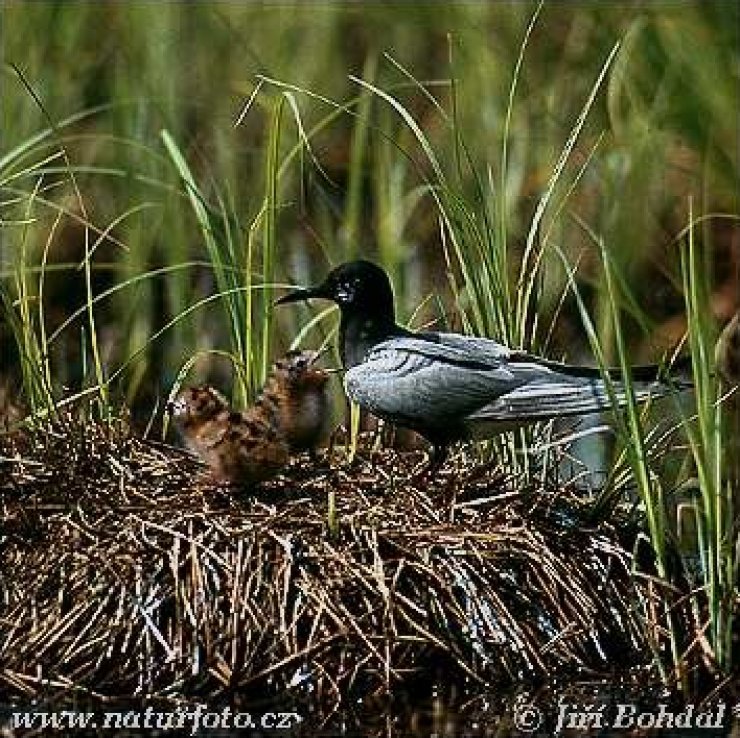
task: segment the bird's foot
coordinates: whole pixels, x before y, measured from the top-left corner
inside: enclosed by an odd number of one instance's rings
[[[426,483],[430,483],[434,481],[447,458],[448,454],[448,450],[447,446],[434,445],[427,460],[415,468],[412,474],[412,478],[417,484],[421,482]]]

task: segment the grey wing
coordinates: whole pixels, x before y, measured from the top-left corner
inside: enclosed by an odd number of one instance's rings
[[[556,364],[543,363],[535,357],[513,352],[490,340],[450,334],[430,334],[428,339],[417,337],[394,338],[379,344],[370,351],[365,361],[347,371],[344,388],[351,399],[381,417],[417,428],[444,432],[445,428],[457,431],[462,426],[474,437],[487,437],[503,430],[538,420],[597,412],[613,407],[612,398],[596,371],[567,366],[559,372]],[[633,382],[637,402],[665,393],[667,387],[657,382]],[[624,384],[613,382],[614,401],[618,407],[626,403]]]
[[[613,399],[602,380],[570,377],[551,372],[549,376],[517,387],[471,413],[465,421],[470,434],[477,437],[487,437],[491,428],[496,428],[504,424],[519,424],[552,418],[593,413],[626,405],[627,397],[624,385],[613,381]],[[636,401],[641,402],[665,394],[668,387],[658,382],[634,382],[633,387]]]
[[[511,352],[509,348],[490,339],[451,333],[430,332],[422,334],[418,337],[407,337],[390,339],[377,345],[374,350],[381,350],[385,348],[391,348],[421,354],[428,357],[468,366],[472,364],[498,369],[510,358]]]
[[[381,417],[418,426],[439,428],[458,423],[467,415],[494,401],[500,396],[514,389],[523,380],[515,378],[502,356],[495,362],[492,355],[481,357],[459,347],[413,338],[396,338],[379,344],[370,351],[365,361],[348,370],[345,376],[345,390],[351,399]]]
[[[598,369],[557,363],[518,351],[513,351],[489,339],[446,333],[431,334],[440,344],[427,346],[426,351],[444,351],[454,360],[462,362],[471,357],[489,366],[505,365],[512,379],[510,389],[497,395],[491,402],[471,412],[469,420],[473,422],[482,419],[505,424],[513,424],[562,416],[592,413],[626,405],[627,397],[624,385],[618,381],[612,381],[612,398]],[[666,394],[668,386],[658,381],[632,381],[636,402]]]

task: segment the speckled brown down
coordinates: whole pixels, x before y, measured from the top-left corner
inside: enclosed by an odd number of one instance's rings
[[[308,351],[291,351],[275,363],[255,406],[264,410],[268,415],[277,418],[277,424],[292,453],[304,451],[313,452],[328,430],[331,413],[327,382],[329,377],[328,373],[315,365],[320,352]]]
[[[313,451],[325,432],[329,420],[328,373],[314,365],[318,352],[291,352],[275,363],[262,391],[254,405],[243,412],[233,411],[224,397],[212,387],[204,385],[183,390],[168,409],[181,431],[189,447],[205,461],[218,479],[244,485],[254,485],[276,476],[287,464],[290,452]]]

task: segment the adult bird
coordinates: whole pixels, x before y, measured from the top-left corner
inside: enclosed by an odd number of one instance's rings
[[[563,364],[509,348],[490,339],[452,333],[432,332],[416,333],[396,324],[393,289],[385,270],[371,262],[360,260],[340,265],[331,271],[320,285],[291,292],[276,301],[282,304],[318,298],[334,301],[342,312],[339,333],[341,359],[346,369],[344,388],[349,398],[381,418],[416,431],[432,443],[431,468],[437,468],[445,461],[450,444],[459,440],[484,439],[538,420],[597,412],[612,407],[612,399],[599,369]],[[638,402],[669,392],[670,384],[660,381],[657,367],[638,367],[632,371],[634,393]],[[613,370],[613,401],[619,406],[626,404],[626,388]]]

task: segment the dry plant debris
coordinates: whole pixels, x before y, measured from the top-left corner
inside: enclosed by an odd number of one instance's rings
[[[83,421],[69,415],[36,431],[2,437],[0,572],[0,691],[18,698],[83,693],[94,699],[132,697],[222,699],[238,695],[308,699],[329,711],[351,696],[383,696],[402,684],[433,679],[439,672],[474,686],[568,674],[603,674],[619,663],[644,663],[649,660],[636,610],[640,599],[657,596],[636,588],[629,574],[630,558],[614,529],[584,525],[567,488],[524,488],[496,467],[472,466],[456,457],[431,484],[411,475],[421,456],[418,452],[362,451],[352,465],[344,464],[344,452],[325,455],[318,465],[299,459],[281,476],[252,493],[218,486],[188,453],[136,437],[123,420],[108,424]],[[340,531],[330,536],[327,526],[327,493],[335,490]]]

